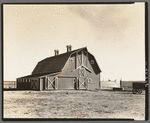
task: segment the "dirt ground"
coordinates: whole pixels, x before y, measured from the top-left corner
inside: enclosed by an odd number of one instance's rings
[[[4,118],[132,118],[135,120],[145,120],[145,91],[141,94],[132,94],[132,92],[114,91],[92,91],[72,90],[57,90],[53,91],[40,91],[42,92],[36,91],[4,91],[4,102],[3,104],[4,108],[3,112]]]

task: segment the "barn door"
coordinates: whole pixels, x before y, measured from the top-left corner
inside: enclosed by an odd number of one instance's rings
[[[88,53],[85,51],[79,51],[81,52],[77,52],[76,55],[76,68],[80,67],[81,66],[87,67]]]
[[[80,78],[78,79],[79,89],[88,89],[88,78]]]
[[[59,78],[55,77],[50,79],[51,78],[47,77],[44,79],[47,81],[47,85],[46,90],[51,89],[57,89],[57,88],[58,84],[57,86],[58,82],[57,83],[58,79]]]
[[[31,89],[38,89],[38,80],[36,79],[32,79],[31,82]]]
[[[77,52],[76,53],[76,59],[75,70],[80,69],[80,72],[82,72],[81,69],[83,68],[90,72],[91,74],[91,71],[88,67],[88,53],[87,52],[82,50],[83,51]]]
[[[76,89],[79,89],[79,82],[77,77],[75,78],[73,78],[74,88],[74,89],[78,90]]]

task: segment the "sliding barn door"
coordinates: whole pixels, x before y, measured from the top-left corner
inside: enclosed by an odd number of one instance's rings
[[[37,90],[39,88],[39,84],[38,79],[32,79],[31,82],[31,89]]]
[[[79,89],[88,89],[88,78],[82,78],[84,77],[78,79]]]
[[[52,89],[58,89],[58,84],[57,86],[58,82],[58,78],[56,77],[45,77],[45,89],[48,90],[52,90],[50,89],[54,90]]]
[[[74,78],[65,77],[67,78],[63,77],[62,78],[58,78],[58,89],[75,89],[75,85]]]

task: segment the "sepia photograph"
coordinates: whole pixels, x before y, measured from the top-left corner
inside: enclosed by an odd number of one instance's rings
[[[54,4],[50,3],[45,4],[39,3],[41,4],[10,4],[2,4],[2,16],[3,26],[2,30],[3,38],[3,85],[2,94],[3,92],[2,116],[3,120],[16,119],[21,119],[28,120],[32,119],[61,120],[65,119],[80,120],[86,120],[90,119],[103,120],[101,119],[110,120],[128,120],[145,121],[147,116],[147,107],[146,103],[147,99],[148,77],[147,73],[148,69],[148,65],[146,51],[146,46],[147,42],[146,37],[146,2],[132,2],[130,3],[118,3],[72,4],[58,3]]]

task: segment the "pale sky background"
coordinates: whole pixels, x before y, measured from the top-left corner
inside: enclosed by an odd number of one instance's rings
[[[145,80],[145,6],[144,2],[140,2],[133,4],[68,4],[64,5],[48,4],[43,5],[41,4],[20,4],[4,5],[3,10],[4,14],[3,18],[4,26],[4,37],[3,41],[4,47],[4,80],[16,80],[16,78],[27,75],[30,75],[37,63],[41,60],[47,57],[54,56],[54,49],[59,49],[59,54],[66,52],[66,45],[72,45],[72,50],[87,46],[88,51],[94,55],[102,71],[101,76],[101,80],[108,80],[108,78],[111,80],[120,80],[122,77],[122,80]]]

